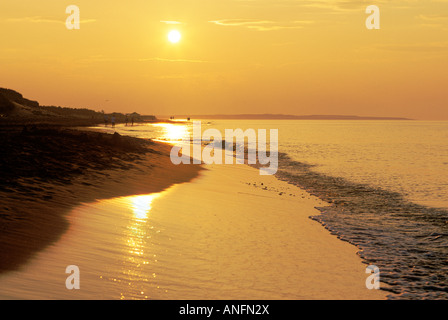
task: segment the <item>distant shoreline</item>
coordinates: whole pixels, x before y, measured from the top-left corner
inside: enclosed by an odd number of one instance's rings
[[[207,119],[238,120],[407,120],[411,121],[416,119],[407,118],[403,117],[383,117],[367,116],[345,115],[298,115],[276,114],[216,114],[214,115],[174,115],[175,118]],[[159,117],[165,117],[164,115]]]

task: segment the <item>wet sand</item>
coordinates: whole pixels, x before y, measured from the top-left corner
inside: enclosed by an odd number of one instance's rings
[[[260,176],[258,170],[245,165],[212,165],[199,172],[199,177],[188,183],[177,184],[161,192],[154,189],[152,196],[122,197],[99,201],[89,201],[89,197],[68,213],[69,227],[60,240],[48,247],[20,270],[0,277],[0,297],[6,299],[26,298],[31,299],[384,299],[386,295],[383,291],[366,289],[365,266],[356,254],[357,248],[338,239],[309,217],[320,213],[314,208],[325,204],[302,190],[270,176]],[[141,194],[148,186],[147,182],[162,184],[163,179],[155,180],[141,172],[127,175],[127,183],[122,183],[122,176],[110,172],[111,192],[105,198],[121,195]],[[81,272],[81,290],[67,290],[65,286],[65,267],[72,264],[79,265]],[[80,190],[79,200],[88,193]],[[172,169],[163,169],[168,176]],[[104,186],[91,187],[103,190]]]

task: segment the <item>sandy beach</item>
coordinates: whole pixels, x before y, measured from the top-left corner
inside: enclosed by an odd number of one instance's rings
[[[366,289],[366,266],[356,254],[358,248],[339,239],[309,217],[320,213],[314,208],[326,204],[302,190],[272,176],[260,176],[257,169],[244,165],[209,165],[201,167],[192,165],[174,166],[169,162],[169,145],[152,143],[149,147],[152,152],[140,153],[137,159],[122,160],[126,167],[87,171],[71,178],[69,183],[46,182],[38,184],[43,190],[33,190],[38,197],[30,197],[26,192],[17,192],[2,199],[1,208],[10,208],[2,216],[0,294],[1,299],[352,299],[386,299],[385,291]],[[81,271],[81,290],[66,290],[65,285],[65,266],[78,265]],[[51,192],[52,199],[42,196]]]
[[[175,166],[170,163],[168,146],[149,141],[116,135],[44,126],[22,132],[21,129],[6,128],[8,133],[3,135],[1,143],[2,150],[9,150],[2,154],[1,163],[2,181],[0,185],[0,274],[19,268],[29,261],[35,254],[58,240],[70,226],[64,215],[79,203],[120,196],[155,192],[159,192],[173,184],[189,180],[197,175],[199,166]]]

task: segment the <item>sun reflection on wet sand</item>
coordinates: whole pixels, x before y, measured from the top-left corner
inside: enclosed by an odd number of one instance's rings
[[[155,194],[126,197],[125,203],[127,207],[131,209],[133,215],[125,232],[127,251],[129,254],[125,255],[122,272],[124,278],[128,282],[129,290],[120,294],[120,299],[128,299],[127,293],[131,293],[134,298],[137,291],[143,298],[148,298],[147,287],[145,289],[143,284],[148,284],[151,278],[156,278],[155,273],[151,273],[150,270],[145,270],[145,267],[157,262],[155,254],[147,251],[151,244],[148,242],[152,239],[152,234],[158,232],[150,222],[150,213],[154,200],[160,197],[163,193],[155,193]]]
[[[148,215],[152,207],[152,203],[154,199],[160,197],[161,193],[157,193],[155,194],[129,197],[129,198],[133,212],[137,220],[144,220],[148,218]]]

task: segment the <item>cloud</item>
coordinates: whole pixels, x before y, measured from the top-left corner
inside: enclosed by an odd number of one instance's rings
[[[168,62],[179,62],[196,63],[201,63],[208,62],[203,60],[185,59],[172,59],[155,57],[153,58],[142,58],[137,60],[141,62],[149,61],[153,61]]]
[[[436,22],[441,22],[448,21],[448,15],[435,14],[429,15],[425,15],[421,14],[417,16],[416,17],[416,18],[423,21]]]
[[[181,22],[177,21],[165,21],[163,20],[159,22],[164,23],[170,25],[177,25],[182,24]]]
[[[313,23],[313,21],[300,21],[280,22],[268,20],[243,19],[242,19],[224,19],[220,20],[208,21],[217,25],[224,26],[243,27],[259,31],[268,31],[286,29],[296,29],[303,28],[304,25]]]
[[[23,22],[32,23],[49,23],[64,24],[66,23],[66,19],[47,18],[39,16],[32,16],[34,17],[29,17],[11,18],[4,20],[7,22],[19,23]],[[90,23],[98,21],[95,19],[83,19],[85,20],[80,20],[80,23]]]
[[[139,58],[135,57],[131,58],[112,57],[108,57],[101,55],[97,55],[89,57],[83,58],[78,60],[78,62],[89,63],[113,62],[116,63],[124,63],[147,62],[169,62],[176,63],[180,62],[187,63],[204,63],[209,62],[204,60],[188,59],[173,59],[156,57],[144,58]]]
[[[436,28],[444,30],[447,30],[448,22],[448,15],[444,14],[435,14],[427,15],[421,14],[415,17],[420,23],[420,27]]]
[[[303,7],[330,10],[334,12],[342,12],[359,10],[367,8],[368,3],[364,0],[267,0],[263,1],[255,0],[235,0],[243,5],[248,6],[258,5],[262,6],[266,6],[273,7],[271,6],[284,7]],[[376,0],[376,4],[380,3],[384,3],[388,0]]]
[[[426,43],[404,44],[385,44],[377,45],[376,48],[383,50],[393,51],[414,52],[443,52],[448,51],[448,42],[435,42],[431,43]]]
[[[306,1],[303,6],[322,8],[331,9],[337,11],[351,11],[365,9],[369,4],[361,0],[355,1],[333,0],[314,0],[310,1]],[[383,1],[376,1],[376,3],[380,3]]]

